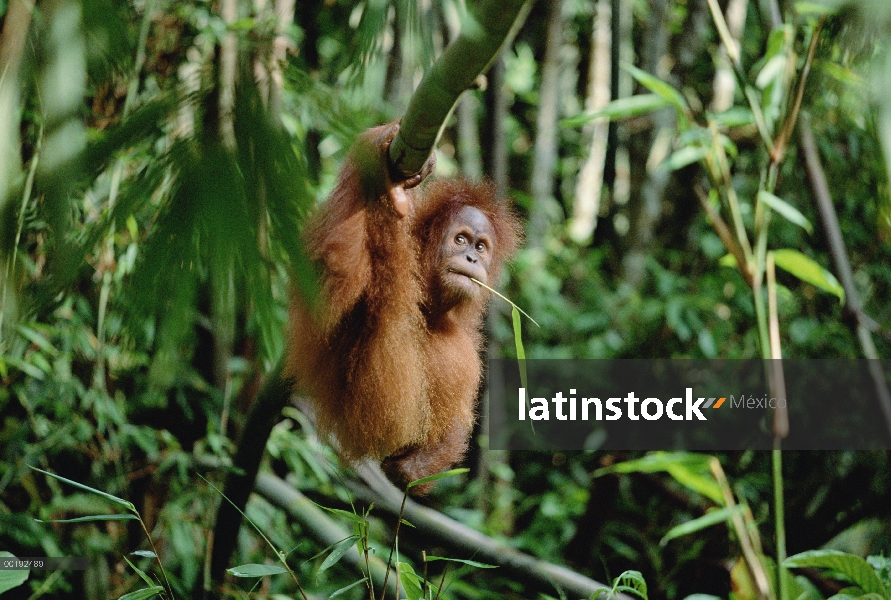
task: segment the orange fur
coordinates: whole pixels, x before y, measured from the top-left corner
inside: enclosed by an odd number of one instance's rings
[[[483,290],[474,298],[446,310],[432,292],[440,263],[439,249],[444,232],[463,206],[476,206],[489,220],[495,237],[488,281],[493,283],[504,260],[519,247],[520,225],[505,203],[497,199],[491,186],[456,180],[435,180],[421,189],[404,190],[410,201],[408,215],[403,219],[386,198],[386,149],[398,126],[392,125],[370,130],[360,138],[345,161],[336,188],[312,220],[303,237],[311,253],[323,266],[322,297],[317,310],[310,312],[299,298],[292,302],[287,371],[301,391],[310,395],[321,434],[335,439],[341,455],[350,462],[367,456],[383,461],[389,476],[400,484],[447,469],[462,458],[475,417],[475,401],[481,377],[481,322],[490,296]]]

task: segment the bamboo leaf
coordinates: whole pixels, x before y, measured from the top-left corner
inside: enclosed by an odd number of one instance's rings
[[[595,471],[595,477],[610,473],[645,473],[666,472],[684,486],[722,505],[724,501],[720,487],[711,474],[709,465],[710,457],[700,454],[677,452],[655,452],[642,458],[623,462]]]
[[[456,468],[429,476],[410,482],[407,487],[409,488],[445,478],[460,475],[468,472],[469,468]]]
[[[798,278],[838,297],[843,304],[845,295],[844,289],[833,275],[813,260],[796,250],[790,249],[773,250],[774,258],[777,266]]]
[[[682,95],[669,84],[646,72],[630,64],[626,64],[624,67],[637,81],[654,93],[661,97],[667,102],[673,105],[677,110],[683,114],[689,112],[688,106]]]
[[[660,541],[660,546],[664,546],[670,540],[687,535],[698,532],[711,526],[725,522],[731,517],[731,511],[726,508],[711,511],[700,517],[691,520],[674,527],[668,531]]]
[[[334,598],[350,590],[351,589],[368,581],[367,577],[363,578],[345,587],[339,589],[332,593],[328,598]]]
[[[420,579],[409,564],[400,561],[397,566],[399,578],[408,600],[421,600],[423,597],[423,592],[420,583]]]
[[[671,103],[658,94],[641,94],[612,101],[602,108],[596,111],[583,113],[575,116],[562,119],[559,125],[569,128],[581,126],[593,120],[604,117],[613,120],[617,120],[645,115],[664,108]]]
[[[162,595],[164,589],[160,586],[154,586],[138,590],[121,596],[118,600],[147,600]]]
[[[110,514],[108,515],[98,515],[86,516],[68,519],[57,519],[47,520],[35,519],[35,521],[45,523],[71,523],[97,521],[135,520],[138,520],[139,517],[133,514]]]
[[[337,545],[319,567],[319,572],[323,572],[341,560],[341,559],[349,550],[353,546],[355,541],[354,538],[350,537]]]
[[[115,503],[122,505],[135,513],[136,510],[134,505],[128,501],[77,482],[29,465],[28,465],[31,469],[39,472],[83,490],[99,495]]]
[[[498,568],[498,565],[493,565],[470,560],[458,559],[446,557],[434,556],[427,556],[426,558],[427,562],[438,561],[446,561],[459,563],[478,568]]]
[[[809,220],[799,211],[794,207],[782,199],[764,190],[758,191],[758,200],[763,202],[779,214],[789,221],[803,228],[809,233],[813,233],[813,227]]]
[[[144,571],[140,569],[131,561],[125,556],[123,558],[127,563],[139,576],[148,586],[153,587],[156,585],[156,582],[151,579]]]
[[[687,146],[676,151],[669,156],[660,164],[660,168],[670,171],[676,171],[692,164],[697,163],[705,157],[709,150],[700,146]]]
[[[236,577],[261,577],[269,575],[283,574],[290,572],[285,567],[277,565],[247,564],[227,569],[227,572]]]

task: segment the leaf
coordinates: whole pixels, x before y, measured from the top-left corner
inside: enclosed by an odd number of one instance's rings
[[[664,546],[670,540],[697,532],[717,524],[727,521],[733,512],[726,508],[720,509],[711,511],[702,516],[683,523],[670,529],[660,541],[660,546]]]
[[[755,118],[753,112],[749,108],[738,106],[729,109],[721,113],[716,114],[712,117],[718,126],[728,128],[755,125]]]
[[[333,514],[341,516],[353,522],[360,523],[364,522],[364,518],[361,516],[351,512],[339,509],[330,508],[317,504],[315,505]]]
[[[841,5],[822,2],[799,1],[794,4],[795,12],[801,16],[820,16],[837,14],[838,11]]]
[[[772,252],[776,265],[798,278],[838,297],[843,304],[845,296],[844,290],[835,277],[827,270],[814,261],[797,250],[789,249],[781,249]]]
[[[247,564],[227,569],[227,572],[236,577],[261,577],[269,575],[284,574],[290,571],[283,566],[275,565],[251,564]]]
[[[881,595],[876,593],[859,593],[863,591],[858,588],[849,588],[832,597],[830,600],[841,600],[845,598],[849,598],[852,600],[887,600],[887,597]]]
[[[355,541],[354,537],[350,537],[338,544],[323,562],[319,568],[319,572],[323,572],[341,560],[341,559],[349,550],[354,545]]]
[[[128,501],[109,494],[74,481],[29,465],[28,466],[32,469],[83,490],[97,494],[113,502],[124,506],[135,513],[137,512],[134,505]]]
[[[528,377],[527,373],[525,352],[521,334],[521,324],[519,312],[516,308],[512,308],[512,322],[514,333],[515,345],[520,373],[521,385],[523,388],[528,389]]]
[[[5,362],[26,374],[27,376],[39,381],[43,381],[46,376],[45,372],[31,364],[11,356],[4,357]]]
[[[354,542],[361,540],[361,536],[358,532],[351,536],[342,539],[326,547],[305,561],[307,562],[312,561],[334,549],[342,543],[349,541]],[[354,524],[354,529],[358,528],[358,524]]]
[[[74,523],[79,522],[102,521],[129,520],[138,520],[139,516],[131,514],[112,514],[108,515],[104,515],[86,516],[68,519],[59,519],[47,520],[35,519],[35,521],[43,523]]]
[[[704,158],[709,150],[700,146],[687,146],[676,151],[670,155],[660,164],[660,168],[670,172],[678,170],[690,165],[698,162]]]
[[[720,258],[718,262],[719,266],[725,267],[738,268],[738,262],[736,258],[733,254],[728,253]]]
[[[631,593],[638,596],[644,600],[648,600],[647,584],[641,573],[637,571],[630,570],[623,572],[614,582],[613,589],[613,595],[617,592]]]
[[[478,568],[498,568],[499,566],[468,560],[436,556],[426,556],[426,562],[439,561],[447,561],[459,563]]]
[[[601,109],[591,112],[587,112],[560,120],[560,126],[567,128],[579,127],[599,118],[606,118],[610,120],[619,120],[649,114],[664,108],[671,104],[658,94],[640,94],[611,101]]]
[[[145,572],[140,569],[131,561],[125,556],[123,558],[127,563],[140,577],[148,586],[153,587],[156,585],[156,582],[151,579]]]
[[[770,84],[781,80],[786,69],[786,65],[788,57],[784,54],[778,54],[771,57],[762,68],[757,77],[755,83],[758,88],[764,89]]]
[[[527,313],[521,309],[512,301],[508,298],[489,286],[473,277],[470,277],[471,280],[499,297],[510,304],[513,308],[521,313],[525,316],[537,326],[540,327],[540,325]]]
[[[34,329],[21,325],[18,328],[18,332],[24,337],[48,354],[54,356],[58,354],[58,351],[44,335]]]
[[[121,596],[118,600],[147,600],[163,594],[164,590],[162,586],[154,586],[138,590]]]
[[[345,587],[339,589],[332,593],[328,598],[334,598],[363,583],[367,582],[369,578],[365,577]]]
[[[684,486],[712,500],[720,505],[724,504],[723,496],[720,487],[711,474],[709,466],[710,456],[683,452],[655,452],[642,458],[623,462],[594,471],[595,477],[610,473],[653,473],[662,471],[667,473]]]
[[[423,592],[420,583],[420,579],[409,564],[401,562],[397,562],[397,567],[399,578],[408,600],[421,600],[423,597]]]
[[[865,592],[878,594],[884,598],[888,598],[888,591],[871,566],[863,559],[857,556],[833,550],[812,550],[797,554],[783,561],[783,566],[788,568],[797,567],[828,568],[845,575],[849,580],[857,585]]]
[[[158,557],[154,552],[146,550],[140,550],[132,552],[131,551],[131,555],[134,555],[146,558],[150,558],[154,559]]]
[[[407,487],[408,488],[445,478],[463,474],[469,472],[469,468],[457,468],[429,476],[410,482]]]
[[[764,190],[758,192],[757,200],[766,203],[772,209],[789,221],[805,229],[809,234],[813,232],[813,227],[809,220],[797,209],[782,199]]]
[[[22,584],[29,578],[30,570],[0,570],[0,594],[1,594]],[[0,557],[5,558],[16,558],[14,555],[6,551],[0,551]]]
[[[681,113],[686,114],[689,110],[686,102],[682,95],[669,84],[646,72],[630,64],[626,64],[624,67],[636,80],[651,91],[663,98],[667,102],[676,107]]]

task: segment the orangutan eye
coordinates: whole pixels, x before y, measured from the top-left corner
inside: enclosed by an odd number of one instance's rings
[[[464,245],[468,242],[463,234],[460,234],[455,237],[455,243],[459,245]]]

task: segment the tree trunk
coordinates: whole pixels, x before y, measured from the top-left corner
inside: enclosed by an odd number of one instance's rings
[[[507,97],[503,90],[505,71],[503,59],[498,58],[487,73],[488,84],[485,95],[485,117],[482,128],[483,162],[485,171],[495,184],[499,194],[505,194],[508,188],[508,151],[504,126],[508,112]]]
[[[558,155],[557,140],[557,122],[559,110],[559,99],[560,51],[563,41],[562,0],[552,0],[548,3],[546,48],[541,68],[541,79],[532,172],[531,191],[534,203],[530,212],[528,246],[540,248],[545,234],[551,224],[551,212],[554,202],[555,171]]]
[[[585,139],[589,141],[589,154],[580,171],[577,182],[573,210],[573,220],[569,228],[570,235],[577,243],[584,243],[593,235],[600,206],[609,130],[609,120],[604,117],[587,124],[583,132]],[[610,0],[598,0],[594,19],[586,101],[585,105],[586,111],[595,111],[607,105],[611,98],[611,49],[612,41]]]
[[[655,168],[667,155],[670,148],[666,132],[674,128],[674,115],[670,110],[664,109],[654,114],[652,134],[646,142],[638,139],[634,145],[631,158],[632,170],[636,167],[643,176],[637,196],[632,198],[630,221],[630,228],[627,232],[627,249],[622,262],[622,278],[633,287],[638,288],[645,279],[646,259],[650,252],[661,210],[662,201],[669,179],[669,172]],[[642,68],[663,80],[667,79],[663,58],[669,53],[668,0],[654,0],[651,4],[650,18],[646,29]]]

